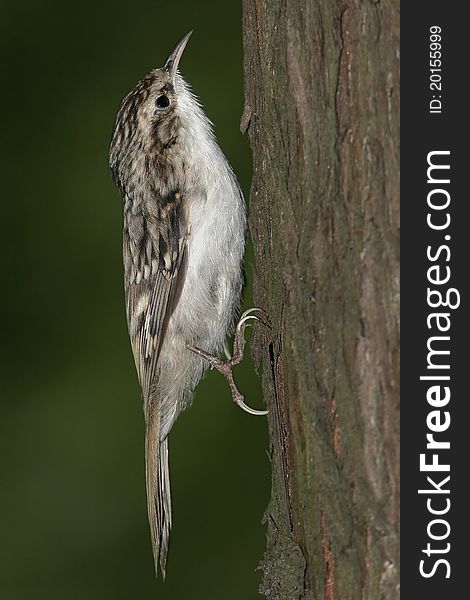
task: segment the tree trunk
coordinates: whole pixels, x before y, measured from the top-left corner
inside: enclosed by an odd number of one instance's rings
[[[254,301],[269,314],[271,329],[257,328],[254,344],[254,356],[263,373],[263,388],[269,411],[270,450],[272,465],[272,497],[266,512],[268,546],[261,566],[264,573],[261,591],[268,599],[386,600],[399,598],[399,499],[398,406],[399,294],[398,250],[399,216],[399,0],[369,2],[320,0],[244,0],[244,31],[246,103],[241,128],[249,130],[254,166],[250,205],[250,225],[256,256]]]

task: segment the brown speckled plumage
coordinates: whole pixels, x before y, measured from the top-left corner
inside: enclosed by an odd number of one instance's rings
[[[146,473],[148,510],[155,564],[165,573],[171,517],[170,485],[168,466],[168,435],[178,415],[190,402],[193,391],[208,365],[201,357],[187,349],[189,344],[213,353],[220,351],[232,327],[239,305],[242,286],[242,267],[246,226],[244,202],[236,179],[212,134],[210,123],[177,70],[180,57],[189,37],[185,36],[162,68],[153,71],[143,78],[123,100],[117,116],[110,151],[110,166],[113,177],[123,197],[124,213],[123,242],[125,290],[130,339],[143,396],[146,427]]]

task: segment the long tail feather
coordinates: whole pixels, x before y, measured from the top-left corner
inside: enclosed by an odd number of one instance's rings
[[[150,414],[147,421],[146,436],[146,478],[148,515],[156,574],[158,575],[158,564],[164,579],[171,525],[171,500],[168,455],[168,437],[161,443],[159,439],[160,425],[160,419],[158,414]]]

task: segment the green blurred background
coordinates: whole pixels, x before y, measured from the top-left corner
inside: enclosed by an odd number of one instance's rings
[[[238,2],[147,1],[63,2],[1,1],[1,51],[2,289],[0,467],[0,598],[5,600],[76,599],[257,599],[260,574],[256,569],[264,548],[263,512],[268,500],[269,476],[266,418],[248,416],[231,403],[228,387],[220,376],[211,372],[198,388],[193,406],[181,416],[170,436],[174,520],[166,583],[155,582],[148,531],[144,486],[143,421],[141,401],[125,326],[121,265],[121,199],[108,174],[107,150],[119,101],[143,74],[162,63],[182,34],[195,29],[180,68],[216,125],[216,135],[248,195],[251,151],[238,129],[243,104],[241,8]],[[260,385],[249,356],[235,374],[250,406],[262,407]],[[245,307],[251,304],[250,284],[246,290]],[[250,280],[252,256],[247,257],[247,275]]]

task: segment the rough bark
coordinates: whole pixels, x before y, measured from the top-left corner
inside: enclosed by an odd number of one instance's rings
[[[257,328],[253,354],[263,373],[263,387],[268,406],[272,469],[272,498],[266,512],[267,548],[261,567],[264,573],[261,591],[269,599],[386,600],[398,598],[399,582],[398,527],[399,520],[398,387],[399,310],[398,298],[399,166],[398,145],[399,123],[399,0],[387,2],[312,0],[244,0],[245,106],[241,129],[249,129],[254,169],[250,202],[250,224],[256,256],[254,301],[268,313],[272,329]]]

